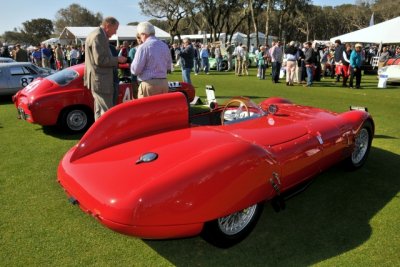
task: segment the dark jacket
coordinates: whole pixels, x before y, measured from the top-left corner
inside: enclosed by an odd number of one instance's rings
[[[194,60],[195,52],[193,47],[192,44],[189,44],[186,48],[180,51],[180,56],[181,64],[182,68],[193,68],[194,64]]]
[[[308,64],[313,64],[317,63],[315,61],[315,53],[313,49],[314,48],[307,48],[305,51],[304,56],[305,54],[305,60],[304,58],[305,64],[310,65]]]

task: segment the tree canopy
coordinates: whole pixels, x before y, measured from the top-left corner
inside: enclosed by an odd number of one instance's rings
[[[55,20],[54,24],[56,33],[60,33],[65,27],[93,26],[98,26],[102,23],[103,18],[102,14],[98,12],[95,14],[83,7],[78,4],[72,4],[66,8],[63,8],[58,11],[55,16]]]

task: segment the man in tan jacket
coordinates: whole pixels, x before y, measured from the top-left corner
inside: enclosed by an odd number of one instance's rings
[[[94,116],[96,120],[113,106],[113,68],[118,67],[118,63],[125,63],[127,59],[121,56],[117,57],[112,56],[109,46],[109,38],[116,33],[120,23],[114,17],[106,17],[100,26],[88,35],[85,44],[85,64],[84,83],[87,88],[91,90],[94,100]]]

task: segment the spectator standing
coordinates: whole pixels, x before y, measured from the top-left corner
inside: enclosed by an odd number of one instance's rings
[[[315,53],[312,47],[312,43],[310,42],[306,42],[305,45],[305,53],[304,51],[305,57],[304,62],[305,64],[307,76],[307,84],[303,86],[307,87],[311,87],[313,83],[313,73],[315,65],[315,58],[314,53]]]
[[[228,41],[227,44],[226,42],[227,47],[226,51],[227,55],[228,69],[225,71],[231,71],[232,69],[233,54],[235,49],[234,45],[229,43]]]
[[[205,74],[209,74],[209,53],[208,48],[206,44],[203,44],[200,53],[200,57],[202,62],[202,66],[204,70]]]
[[[118,101],[119,89],[119,80],[118,71],[118,67],[113,67],[113,106],[117,105]],[[119,53],[114,45],[110,43],[109,45],[110,51],[113,57],[118,57],[118,55]]]
[[[301,84],[301,83],[305,83],[305,76],[306,78],[305,72],[304,57],[304,53],[299,44],[297,48],[297,54],[296,52],[297,61],[295,73],[294,82]]]
[[[4,42],[3,47],[1,47],[1,49],[0,56],[3,57],[12,58],[12,56],[8,48],[8,44],[6,42],[5,44]]]
[[[69,51],[70,57],[70,66],[73,66],[77,64],[78,62],[79,57],[79,53],[75,46],[73,44],[71,47],[70,53]]]
[[[155,37],[155,28],[150,22],[140,22],[137,27],[137,32],[140,37],[141,44],[136,51],[134,59],[131,65],[131,70],[132,74],[137,75],[139,81],[141,81],[138,90],[138,98],[141,98],[158,94],[168,93],[168,88],[167,73],[171,71],[172,60],[170,51],[168,45]]]
[[[59,70],[63,69],[64,65],[63,63],[64,59],[64,54],[60,43],[58,43],[56,48],[55,51],[56,66],[57,70]]]
[[[133,61],[135,57],[138,46],[138,45],[140,42],[140,36],[138,36],[137,35],[136,40],[132,41],[131,46],[129,50],[128,57],[128,62],[131,64]],[[131,73],[130,75],[131,79],[133,95],[133,98],[136,99],[138,98],[138,81],[137,76]]]
[[[71,46],[69,44],[66,48],[64,55],[65,55],[66,64],[67,68],[69,66],[71,66],[71,58],[70,54],[71,50]]]
[[[266,64],[265,65],[266,57],[266,51],[265,46],[260,46],[260,50],[258,54],[257,53],[258,61],[257,59],[258,67],[258,73],[259,73],[258,77],[260,80],[263,79],[265,80],[265,76]]]
[[[127,59],[129,52],[129,45],[128,41],[123,41],[123,43],[121,49],[119,51],[119,56],[126,57]]]
[[[233,55],[235,58],[235,75],[240,76],[241,76],[242,70],[243,52],[242,43],[238,43],[240,44],[235,48]]]
[[[350,43],[345,45],[345,50],[343,53],[342,70],[343,80],[342,87],[346,87],[347,85],[347,81],[349,76],[350,70],[349,71],[350,59],[351,54],[352,52]]]
[[[335,66],[336,82],[338,82],[340,81],[340,77],[342,74],[341,68],[343,59],[343,55],[344,47],[342,43],[341,44],[341,40],[337,39],[336,41],[335,39],[335,45],[334,54]]]
[[[20,44],[16,44],[16,50],[14,60],[18,62],[29,62],[29,58],[28,57],[27,51],[21,48]]]
[[[86,45],[82,44],[79,50],[79,55],[78,64],[86,62],[85,61],[85,46]]]
[[[195,75],[198,75],[199,71],[200,73],[201,65],[200,48],[200,47],[199,43],[198,45],[197,43],[194,47],[194,65]]]
[[[285,52],[286,58],[286,85],[291,86],[295,85],[294,84],[294,78],[297,61],[297,49],[295,46],[295,42],[293,41],[291,41]]]
[[[270,53],[272,65],[272,81],[275,83],[279,83],[279,79],[280,71],[282,64],[283,53],[281,47],[281,42],[279,41],[278,40],[272,48],[271,46]]]
[[[379,58],[378,63],[378,68],[380,68],[384,66],[386,61],[390,58],[390,52],[388,50],[387,46],[383,46],[382,51]]]
[[[184,38],[183,41],[183,48],[180,52],[180,56],[182,73],[182,78],[184,82],[191,84],[190,73],[194,65],[194,60],[195,52],[191,42],[189,38]]]
[[[215,53],[216,65],[217,65],[216,67],[217,71],[222,71],[221,68],[222,58],[222,54],[221,49],[219,44],[217,44],[215,48]]]
[[[326,45],[321,51],[320,49],[320,58],[321,72],[322,78],[326,77],[326,72],[327,68],[326,68],[328,61],[329,53],[329,49]]]
[[[34,52],[32,53],[32,57],[34,64],[35,64],[40,67],[42,66],[42,57],[41,53],[40,48],[36,47]]]
[[[95,121],[97,119],[113,106],[114,86],[113,87],[114,81],[113,68],[118,67],[118,63],[125,63],[127,58],[121,57],[115,57],[111,54],[108,39],[114,34],[115,34],[119,26],[119,22],[113,17],[106,17],[103,21],[100,27],[98,27],[87,36],[85,44],[85,53],[86,55],[85,62],[84,85],[91,90],[94,100],[94,105]]]
[[[45,46],[47,45],[43,43],[41,46],[41,50],[42,66],[46,68],[50,68],[51,51]]]
[[[353,88],[353,82],[354,76],[356,79],[356,84],[355,88],[360,90],[361,76],[361,69],[362,57],[361,55],[362,45],[358,43],[355,46],[355,50],[352,51],[350,57],[350,79],[349,84],[350,88]]]
[[[250,63],[249,60],[249,54],[247,50],[247,46],[243,45],[242,48],[242,75],[246,75],[247,76],[249,75],[248,71],[248,67]]]

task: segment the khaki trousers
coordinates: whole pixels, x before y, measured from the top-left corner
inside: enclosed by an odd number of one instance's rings
[[[159,94],[168,93],[168,88],[169,90],[167,79],[151,79],[153,80],[142,81],[139,86],[138,91],[138,98],[141,98]]]

